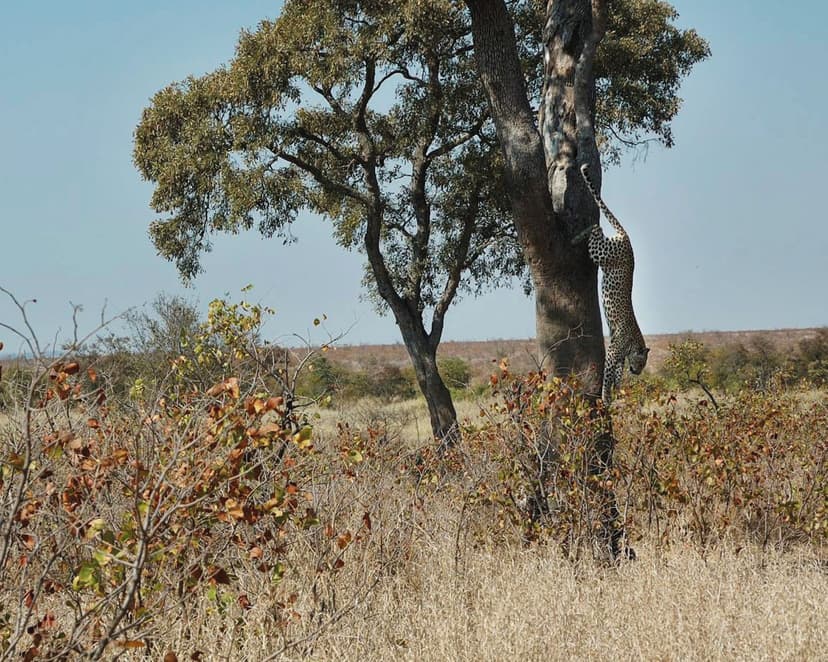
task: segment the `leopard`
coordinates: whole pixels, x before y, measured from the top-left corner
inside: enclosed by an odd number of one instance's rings
[[[605,406],[609,406],[615,389],[620,386],[626,360],[632,374],[640,375],[647,363],[649,351],[635,316],[632,304],[633,275],[635,263],[631,241],[624,228],[602,199],[590,177],[588,164],[582,164],[580,171],[593,199],[617,233],[610,237],[605,236],[600,224],[600,219],[577,236],[572,243],[576,243],[588,235],[588,251],[591,259],[602,271],[602,301],[609,329],[609,345],[606,353],[601,398]]]

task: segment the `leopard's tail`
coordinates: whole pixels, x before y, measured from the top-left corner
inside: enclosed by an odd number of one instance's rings
[[[621,235],[626,236],[626,232],[618,219],[610,210],[604,202],[597,191],[595,186],[588,173],[589,167],[587,164],[582,164],[580,168],[581,173],[587,186],[590,191],[595,202],[603,212],[614,229]]]

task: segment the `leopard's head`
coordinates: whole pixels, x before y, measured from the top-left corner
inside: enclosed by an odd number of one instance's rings
[[[636,375],[641,374],[648,360],[649,349],[647,346],[631,351],[628,356],[630,372]]]

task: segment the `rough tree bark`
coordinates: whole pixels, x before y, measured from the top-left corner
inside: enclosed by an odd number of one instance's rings
[[[545,78],[539,118],[533,117],[515,42],[514,25],[503,0],[465,0],[471,15],[476,62],[489,101],[504,155],[517,234],[529,266],[536,294],[536,323],[539,351],[552,375],[579,375],[584,395],[594,401],[600,396],[605,354],[597,284],[597,268],[588,255],[585,241],[573,246],[571,239],[587,226],[596,223],[598,212],[580,178],[579,165],[587,163],[600,186],[600,163],[595,134],[595,80],[593,70],[594,55],[606,28],[606,0],[548,0],[544,33]],[[614,444],[608,411],[600,434],[596,437],[590,473],[599,474],[611,466]],[[620,553],[621,532],[614,494],[608,492],[603,517],[603,539],[614,558]]]
[[[579,374],[586,394],[599,395],[605,353],[597,287],[597,268],[588,256],[585,242],[573,247],[570,240],[579,230],[598,219],[596,206],[586,202],[586,189],[574,181],[579,163],[589,163],[593,171],[598,171],[598,153],[592,128],[594,107],[588,91],[594,88],[591,61],[599,37],[593,32],[588,0],[551,1],[547,28],[546,81],[542,114],[543,136],[532,112],[516,47],[513,24],[503,0],[466,0],[471,14],[476,61],[489,101],[504,154],[517,234],[530,270],[536,294],[536,323],[538,346],[545,365],[554,375]],[[585,49],[588,34],[595,45]],[[575,94],[576,88],[588,94]]]

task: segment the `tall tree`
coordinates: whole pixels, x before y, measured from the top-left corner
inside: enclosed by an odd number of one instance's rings
[[[536,7],[542,21],[543,65],[537,65],[542,81],[537,117],[531,105],[532,81],[524,77],[518,37],[523,27],[503,0],[466,0],[471,17],[476,59],[502,148],[514,222],[536,291],[538,343],[553,373],[581,373],[586,396],[599,397],[604,369],[604,345],[597,291],[597,267],[590,258],[585,243],[573,245],[573,237],[597,221],[598,210],[580,176],[579,167],[585,163],[599,177],[601,142],[610,160],[618,158],[620,146],[635,146],[647,132],[668,146],[672,144],[669,122],[678,110],[677,87],[694,63],[708,55],[707,44],[692,31],[681,32],[670,23],[677,15],[671,6],[658,0],[638,0],[610,3],[606,0],[547,0],[545,8]],[[612,465],[614,443],[609,417],[596,439],[590,470],[597,475]],[[609,489],[603,520],[603,538],[612,557],[619,555],[621,535],[614,495]]]
[[[590,261],[585,243],[572,246],[572,240],[581,230],[597,222],[598,211],[580,176],[578,166],[585,163],[600,178],[600,151],[616,162],[622,150],[654,139],[672,147],[670,122],[679,109],[678,85],[694,64],[708,55],[707,43],[692,30],[681,31],[671,23],[678,15],[668,3],[657,0],[621,0],[608,12],[606,0],[552,0],[522,4],[507,3],[502,0],[466,0],[471,17],[476,59],[502,148],[514,222],[536,292],[537,335],[540,351],[555,374],[581,373],[587,394],[600,394],[604,356],[603,335],[597,291],[597,267]],[[527,64],[523,42],[537,43],[543,56]]]
[[[603,352],[593,265],[564,241],[570,229],[547,191],[543,148],[531,105],[539,103],[544,80],[542,15],[533,1],[483,3],[469,15],[459,3],[446,0],[287,0],[279,17],[241,35],[235,57],[225,68],[169,86],[155,95],[136,129],[134,159],[143,176],[156,184],[151,204],[163,216],[150,225],[150,234],[162,257],[175,261],[184,279],[193,278],[214,232],[236,232],[256,226],[263,235],[291,237],[289,226],[304,209],[330,218],[336,239],[346,248],[360,248],[367,257],[369,287],[398,324],[428,406],[435,436],[451,440],[456,432],[456,413],[435,361],[448,308],[461,292],[473,293],[525,273],[515,228],[537,291],[539,340],[559,372],[581,369]],[[669,17],[638,39],[643,15],[638,6],[670,6],[653,0],[617,0],[629,17],[619,28],[618,45],[606,68],[607,105],[598,108],[608,151],[650,135],[669,138],[669,121],[677,110],[676,86],[684,72],[680,59],[695,61],[687,42],[664,48],[665,30],[672,30]],[[475,67],[471,25],[481,26],[479,11],[499,10],[500,38],[510,42],[509,57],[498,63],[497,44],[488,44],[495,71],[483,75],[485,94]],[[612,63],[623,57],[635,62],[642,81],[674,80],[655,93],[639,90],[626,69]],[[492,85],[511,90],[504,104],[519,103],[519,121],[505,119],[491,92]],[[644,54],[663,49],[667,63]]]
[[[286,233],[301,209],[330,218],[337,241],[347,249],[361,247],[367,257],[370,288],[396,320],[428,407],[435,437],[449,442],[457,437],[456,415],[450,393],[437,370],[436,354],[449,307],[461,291],[472,292],[522,273],[524,269],[511,227],[496,138],[478,83],[471,54],[467,16],[450,2],[293,0],[286,2],[280,17],[241,35],[233,62],[211,74],[171,85],[154,96],[135,133],[135,161],[144,177],[156,183],[151,206],[168,216],[153,223],[149,231],[161,255],[175,261],[185,279],[199,271],[199,253],[209,249],[209,234],[257,227],[266,236]]]

